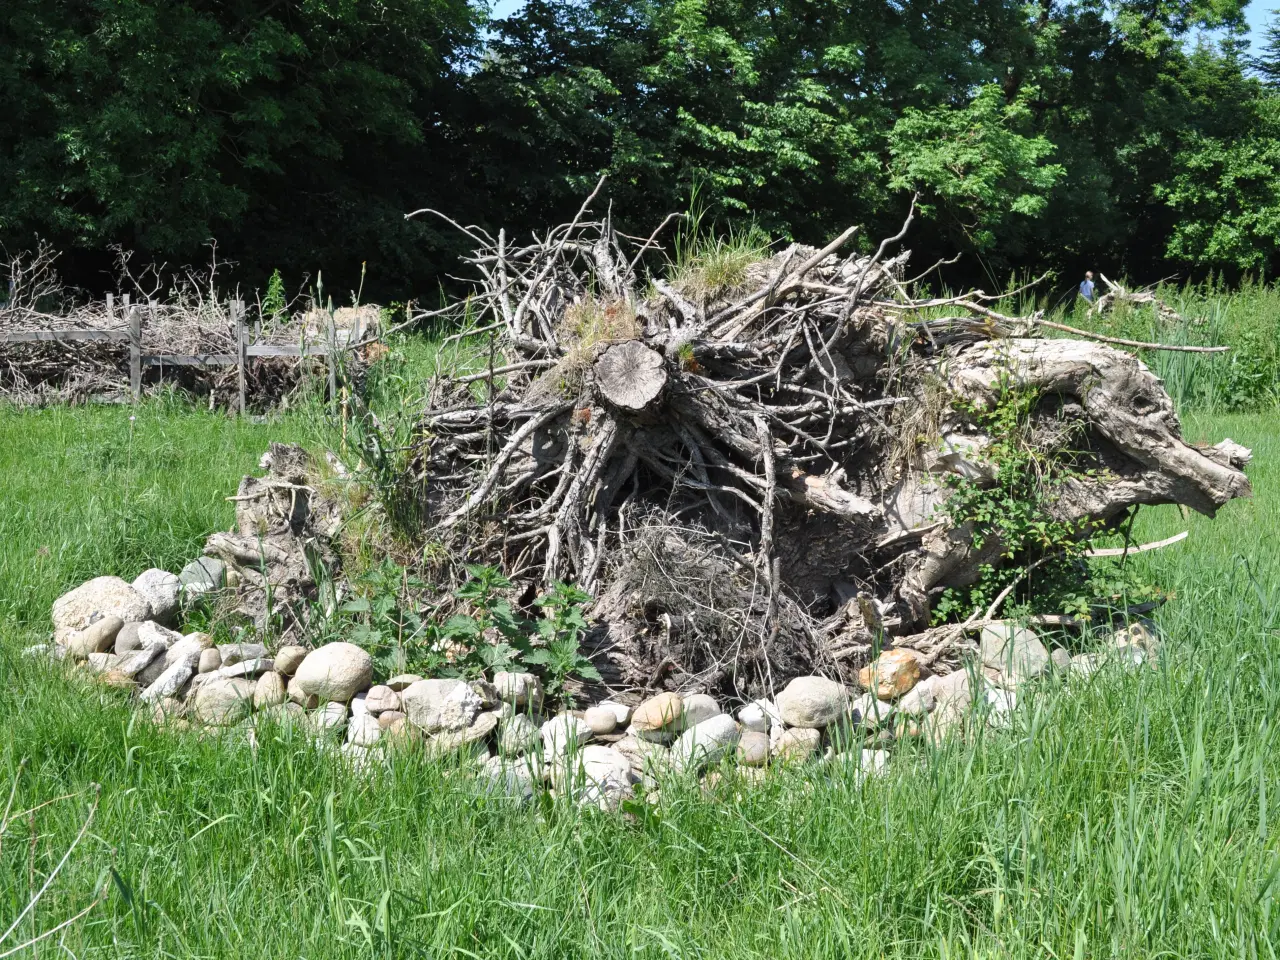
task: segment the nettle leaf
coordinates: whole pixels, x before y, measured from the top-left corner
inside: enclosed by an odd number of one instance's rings
[[[483,632],[479,623],[472,617],[459,614],[449,618],[442,628],[442,636],[452,639],[462,638],[471,639],[479,638]]]

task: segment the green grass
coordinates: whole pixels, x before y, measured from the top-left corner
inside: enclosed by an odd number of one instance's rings
[[[113,865],[108,900],[38,955],[52,957],[701,957],[1272,957],[1280,932],[1275,894],[1280,756],[1273,731],[1280,708],[1280,676],[1274,655],[1280,618],[1280,440],[1265,415],[1192,417],[1187,435],[1233,438],[1255,449],[1253,501],[1231,504],[1212,522],[1165,508],[1142,513],[1136,536],[1153,540],[1189,527],[1187,542],[1134,560],[1177,595],[1158,617],[1169,637],[1161,670],[1101,673],[1093,682],[1030,697],[1013,730],[935,751],[899,751],[888,776],[864,784],[814,768],[706,798],[693,789],[668,788],[655,814],[640,821],[560,806],[521,809],[477,794],[465,772],[399,758],[388,769],[357,773],[284,733],[263,737],[259,749],[159,730],[137,719],[121,700],[16,653],[46,630],[49,604],[60,592],[91,576],[180,564],[233,515],[225,497],[271,439],[316,439],[305,417],[260,426],[159,402],[141,406],[131,429],[126,409],[0,410],[0,731],[0,786],[16,783],[15,811],[78,793],[14,821],[0,841],[0,931],[25,906],[31,875],[41,884],[82,824],[91,783],[102,784],[101,805],[91,829],[23,932],[35,932],[82,909]]]

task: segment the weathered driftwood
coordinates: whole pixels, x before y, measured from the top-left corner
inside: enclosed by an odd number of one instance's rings
[[[481,309],[471,362],[439,373],[431,387],[415,469],[430,521],[425,533],[446,543],[449,562],[498,563],[532,592],[556,580],[575,580],[595,596],[594,656],[614,687],[731,686],[750,693],[814,668],[849,675],[866,661],[873,634],[915,636],[928,625],[930,606],[945,588],[974,582],[983,563],[999,563],[1002,546],[990,536],[976,549],[970,528],[953,524],[943,509],[948,473],[985,483],[990,474],[969,410],[991,405],[1012,382],[1040,397],[1032,416],[1044,457],[1069,455],[1097,470],[1068,480],[1050,507],[1058,519],[1116,523],[1134,504],[1181,503],[1207,514],[1249,490],[1239,449],[1199,449],[1184,442],[1169,399],[1156,378],[1136,358],[1101,343],[1034,338],[1043,317],[1004,317],[980,294],[943,300],[914,298],[901,276],[907,253],[890,254],[895,237],[871,253],[838,254],[853,230],[819,250],[793,244],[718,287],[695,270],[645,283],[609,220],[587,220],[591,198],[574,220],[526,243],[461,226],[479,247],[469,261],[480,277],[470,307]]]

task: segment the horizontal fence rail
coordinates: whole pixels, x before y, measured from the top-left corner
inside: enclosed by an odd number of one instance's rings
[[[144,306],[130,302],[129,294],[121,297],[126,323],[126,328],[96,329],[71,328],[12,332],[0,332],[0,343],[74,342],[79,341],[114,341],[128,344],[130,355],[129,365],[130,389],[136,401],[141,395],[143,369],[174,367],[214,368],[219,367],[238,367],[239,412],[244,415],[247,405],[247,382],[252,358],[322,358],[326,361],[331,398],[335,394],[337,374],[334,357],[350,344],[361,343],[362,328],[337,331],[330,314],[324,339],[290,344],[252,343],[243,300],[230,302],[237,352],[212,354],[148,354],[143,352],[142,337]],[[116,308],[113,295],[107,294],[108,312],[114,317]],[[157,302],[151,301],[145,310],[154,310]],[[251,335],[259,333],[256,325]]]

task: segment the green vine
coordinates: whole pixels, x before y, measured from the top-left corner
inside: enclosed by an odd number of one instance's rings
[[[991,441],[981,455],[985,476],[976,478],[948,474],[944,480],[950,492],[942,508],[953,525],[971,524],[973,548],[981,551],[993,538],[1000,544],[999,562],[980,565],[978,581],[969,587],[947,589],[933,608],[935,623],[963,620],[976,611],[984,611],[1005,588],[1019,579],[1029,564],[1047,557],[1009,599],[1006,613],[1055,612],[1089,619],[1093,608],[1117,596],[1150,595],[1152,589],[1134,580],[1122,565],[1092,563],[1085,557],[1102,525],[1094,523],[1079,524],[1056,519],[1052,508],[1065,482],[1073,478],[1096,478],[1101,471],[1084,455],[1050,456],[1036,446],[1033,416],[1042,396],[1004,379],[994,405],[982,406],[954,399],[951,407]]]

